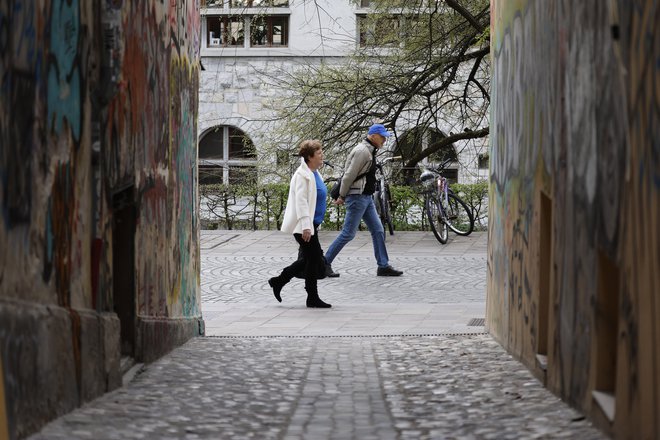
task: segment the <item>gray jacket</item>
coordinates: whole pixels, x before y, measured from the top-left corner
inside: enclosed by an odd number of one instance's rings
[[[366,182],[366,175],[357,180],[355,180],[359,175],[367,172],[371,166],[373,157],[372,154],[375,147],[365,140],[363,140],[351,150],[348,156],[344,167],[345,171],[340,188],[340,197],[344,198],[348,195],[359,194],[363,193]]]

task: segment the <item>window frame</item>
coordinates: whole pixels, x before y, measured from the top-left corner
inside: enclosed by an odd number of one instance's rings
[[[217,174],[221,174],[222,184],[228,185],[232,184],[231,171],[239,169],[252,169],[254,172],[254,180],[258,182],[257,163],[257,156],[252,139],[240,128],[230,125],[219,125],[206,130],[198,140],[198,175],[201,184],[203,173]],[[222,153],[220,157],[214,156],[208,157],[204,157],[199,154],[202,146],[202,141],[213,132],[213,131],[222,130],[221,138],[222,146]],[[232,131],[239,133],[239,135],[248,140],[253,151],[254,156],[238,157],[231,155],[231,145]]]
[[[247,26],[244,17],[232,15],[206,15],[206,48],[213,48],[236,47],[244,47],[245,43],[245,37]],[[236,23],[240,25],[238,32],[242,32],[242,36],[239,36],[235,44],[232,44],[230,38],[231,33],[229,24]],[[211,20],[216,20],[220,23],[219,37],[211,37],[211,32],[216,32],[215,30],[211,31],[209,24]],[[211,39],[217,39],[219,44],[211,44]]]
[[[243,8],[289,8],[290,0],[229,0],[228,4],[230,8],[240,9]],[[262,1],[263,4],[254,5],[254,1]],[[277,2],[281,2],[285,4],[275,4]],[[241,4],[235,4],[240,3]]]
[[[269,49],[288,48],[290,40],[290,22],[291,14],[287,12],[259,14],[254,12],[237,14],[233,13],[216,13],[204,15],[203,30],[206,34],[203,49],[239,48],[248,50],[253,49]],[[265,44],[255,44],[253,25],[260,20],[265,20],[266,26]],[[230,23],[239,23],[240,38],[234,43],[231,42]],[[274,43],[275,30],[279,25],[282,29],[281,36],[282,43]]]
[[[356,21],[357,43],[358,47],[363,48],[373,47],[374,48],[388,48],[397,47],[401,44],[402,38],[401,34],[404,28],[403,15],[394,13],[390,15],[379,16],[374,20],[370,14],[362,13],[356,14]],[[378,31],[381,27],[380,22],[391,22],[396,24],[396,28],[392,36],[392,41],[387,41],[383,43],[376,42],[379,37]],[[368,25],[367,29],[364,28]]]
[[[255,15],[250,17],[250,34],[249,47],[252,48],[279,47],[288,47],[289,41],[289,22],[290,16],[282,14],[269,14],[265,15]],[[254,34],[255,32],[255,23],[264,19],[266,26],[265,44],[255,44]],[[282,31],[282,44],[274,44],[273,39],[275,26],[277,25],[275,20],[283,20]]]

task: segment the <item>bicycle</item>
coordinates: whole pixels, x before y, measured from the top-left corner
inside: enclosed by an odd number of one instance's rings
[[[393,156],[376,163],[376,188],[373,196],[377,212],[383,225],[384,229],[388,230],[390,235],[394,235],[394,227],[391,215],[391,195],[388,182],[387,182],[383,167],[389,161],[401,159],[401,156]]]
[[[465,236],[469,235],[474,229],[474,217],[471,211],[465,202],[455,195],[449,186],[447,179],[442,175],[442,171],[448,162],[444,162],[440,167],[436,169],[428,167],[421,173],[420,180],[425,190],[424,210],[428,218],[432,230],[437,240],[442,244],[446,244],[448,239],[448,232],[450,228],[457,235]]]

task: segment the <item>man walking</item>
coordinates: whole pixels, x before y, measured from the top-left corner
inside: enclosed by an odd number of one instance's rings
[[[374,252],[378,268],[377,276],[400,276],[404,272],[394,269],[390,264],[385,244],[384,231],[372,197],[375,191],[376,181],[376,151],[383,146],[390,134],[382,124],[375,124],[370,127],[366,138],[351,150],[346,161],[345,172],[341,182],[339,196],[334,203],[338,205],[346,205],[345,221],[341,232],[329,247],[325,255],[327,263],[327,273],[335,275],[331,267],[331,263],[344,246],[354,238],[361,220],[364,219],[366,225],[371,234]]]

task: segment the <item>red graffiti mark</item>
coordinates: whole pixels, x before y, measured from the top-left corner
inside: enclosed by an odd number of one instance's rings
[[[70,163],[58,166],[52,188],[50,219],[52,226],[52,232],[53,264],[55,268],[57,293],[59,305],[66,307],[70,306],[71,253],[71,241],[74,206],[74,180]]]
[[[91,270],[92,292],[92,306],[95,310],[97,307],[97,299],[99,280],[100,267],[103,247],[103,239],[97,238],[92,241],[91,258]]]

